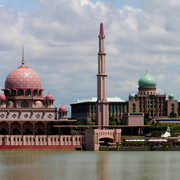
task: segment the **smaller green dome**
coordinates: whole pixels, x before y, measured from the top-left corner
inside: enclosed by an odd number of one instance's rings
[[[156,86],[156,82],[154,78],[147,72],[146,73],[141,79],[140,79],[138,83],[139,87],[146,87],[150,86],[151,87],[155,87]]]
[[[169,94],[169,98],[174,98],[174,96],[171,92],[171,94]]]
[[[129,93],[129,98],[135,98],[135,94],[131,93],[130,95]]]

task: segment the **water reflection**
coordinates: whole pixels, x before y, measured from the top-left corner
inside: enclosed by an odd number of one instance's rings
[[[98,180],[109,180],[108,169],[107,170],[108,166],[107,168],[108,162],[108,154],[105,152],[99,152],[97,158],[97,174]]]
[[[164,179],[162,180],[171,179],[179,179],[179,175],[180,159],[179,152],[71,152],[49,151],[0,151],[0,179],[5,180],[50,180],[48,179],[56,180],[60,180],[99,180],[122,179],[129,180],[136,179],[141,180]]]

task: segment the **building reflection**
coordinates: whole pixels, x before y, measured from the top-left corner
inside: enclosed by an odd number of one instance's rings
[[[105,153],[101,152],[99,152],[97,158],[98,158],[97,163],[97,174],[96,172],[97,176],[97,179],[100,180],[109,180],[108,167],[108,154],[104,152]]]

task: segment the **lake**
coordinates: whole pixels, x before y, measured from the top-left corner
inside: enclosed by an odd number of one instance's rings
[[[157,151],[153,152],[152,151],[130,152],[107,151],[103,152],[92,152],[84,151],[74,152],[52,151],[0,151],[0,179],[3,180],[72,180],[141,180],[155,180],[159,179],[166,180],[171,180],[180,179],[180,152],[161,151]]]

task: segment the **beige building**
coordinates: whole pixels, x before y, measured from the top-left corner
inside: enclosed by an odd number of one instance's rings
[[[166,94],[160,94],[156,92],[156,82],[154,78],[147,72],[146,72],[144,76],[138,81],[138,90],[137,94],[129,94],[129,100],[122,100],[121,98],[117,97],[111,98],[107,98],[107,100],[109,104],[109,118],[112,117],[118,120],[119,120],[123,117],[125,113],[144,113],[145,116],[148,116],[154,118],[161,118],[168,117],[172,115],[175,116],[179,116],[180,114],[180,105],[179,105],[177,100],[175,100],[173,94],[170,94],[167,100]],[[96,98],[92,98],[88,99],[82,100],[77,100],[75,103],[71,104],[71,115],[73,118],[77,118],[78,121],[82,121],[92,123],[95,121],[96,113]]]

